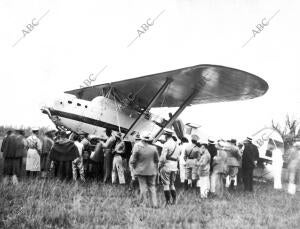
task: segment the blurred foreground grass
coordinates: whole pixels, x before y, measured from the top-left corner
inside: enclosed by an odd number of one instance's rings
[[[273,190],[271,185],[263,184],[256,184],[254,194],[245,194],[239,190],[230,193],[226,193],[223,199],[209,199],[202,201],[195,196],[195,191],[190,191],[179,190],[177,205],[167,208],[163,207],[164,199],[162,189],[158,193],[160,209],[154,209],[138,206],[137,193],[130,193],[126,187],[107,185],[92,182],[84,185],[71,182],[67,183],[54,180],[28,179],[20,182],[18,186],[5,186],[0,182],[0,228],[300,228],[300,195],[290,196],[286,192]]]

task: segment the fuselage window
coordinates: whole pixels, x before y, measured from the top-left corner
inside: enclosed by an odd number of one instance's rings
[[[89,106],[85,105],[85,109],[86,108]]]
[[[60,102],[60,104],[63,104],[63,102]]]
[[[72,104],[72,101],[68,101],[69,104]]]

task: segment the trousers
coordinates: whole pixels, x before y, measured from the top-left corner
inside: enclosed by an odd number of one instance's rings
[[[103,165],[104,171],[104,176],[103,180],[104,182],[108,182],[109,178],[110,179],[112,168],[112,154],[111,150],[105,150],[104,153],[104,167]]]
[[[156,188],[155,183],[156,185],[156,175],[137,175],[140,189],[140,199],[141,203],[145,203],[145,201],[147,200],[147,196],[148,190],[150,193],[150,200],[152,207],[157,207],[157,201]]]
[[[78,175],[77,171],[79,171],[80,177],[80,178],[84,183],[85,181],[85,177],[83,163],[81,159],[79,158],[75,159],[72,163],[72,167],[73,179],[76,181],[78,179]]]
[[[118,178],[120,184],[125,184],[125,178],[124,174],[123,161],[121,156],[119,155],[115,155],[113,159],[112,177],[112,183],[116,183]]]
[[[247,168],[242,170],[243,176],[244,190],[247,191],[251,191],[252,193],[253,189],[253,169],[252,169]]]

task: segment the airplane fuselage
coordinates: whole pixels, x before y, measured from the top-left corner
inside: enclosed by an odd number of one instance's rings
[[[68,129],[77,133],[87,133],[99,136],[105,136],[104,132],[105,128],[109,128],[115,131],[119,131],[126,133],[130,127],[139,115],[139,112],[127,106],[127,107],[117,102],[103,96],[97,96],[91,101],[77,99],[76,96],[65,94],[62,98],[56,99],[51,107],[46,107],[42,108],[43,113],[47,113],[50,119],[58,126],[63,126]],[[142,132],[140,131],[146,130],[150,131],[154,135],[159,132],[160,128],[157,124],[162,118],[149,113],[143,116],[131,131]]]

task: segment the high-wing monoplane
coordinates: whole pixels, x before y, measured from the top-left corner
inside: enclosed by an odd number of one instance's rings
[[[198,65],[170,71],[154,74],[136,78],[113,82],[67,91],[65,92],[64,96],[54,101],[53,105],[42,108],[42,112],[47,114],[57,127],[62,127],[78,133],[86,133],[98,135],[103,135],[103,128],[107,128],[124,133],[124,138],[130,139],[135,133],[147,130],[151,132],[155,140],[159,138],[164,128],[170,127],[187,106],[207,103],[231,101],[250,99],[264,95],[268,89],[268,84],[262,79],[254,75],[247,72],[227,67],[214,65]],[[161,107],[177,107],[177,110],[167,120],[150,112],[151,108],[158,108]]]

